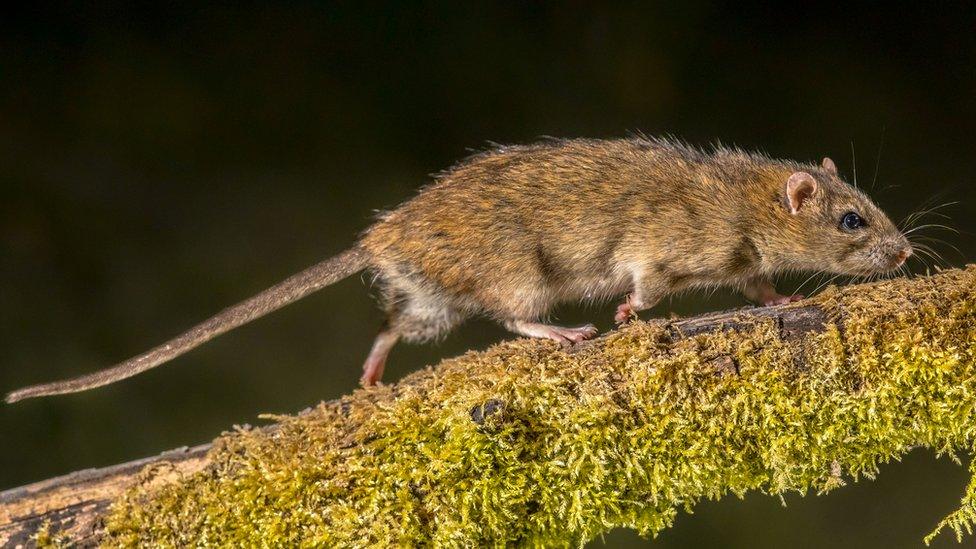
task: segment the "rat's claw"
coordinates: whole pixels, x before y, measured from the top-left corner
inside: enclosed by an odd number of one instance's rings
[[[595,336],[598,332],[597,328],[590,324],[579,327],[566,328],[562,327],[552,327],[554,333],[560,337],[573,343],[578,343],[591,338]]]

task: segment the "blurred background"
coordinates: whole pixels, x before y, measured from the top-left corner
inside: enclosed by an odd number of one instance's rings
[[[831,155],[843,171],[861,182],[896,220],[926,204],[960,201],[944,210],[961,234],[931,233],[948,241],[937,246],[951,266],[976,258],[971,184],[976,168],[976,38],[972,5],[842,8],[793,6],[783,13],[757,6],[688,1],[608,6],[366,3],[288,3],[179,7],[154,2],[135,9],[111,2],[7,8],[0,27],[0,390],[86,373],[143,351],[210,315],[349,245],[375,214],[408,198],[436,172],[490,141],[527,142],[541,135],[615,137],[637,129],[652,135],[670,133],[702,145],[716,139],[804,161]],[[107,465],[209,440],[235,423],[254,422],[261,412],[292,412],[354,390],[366,352],[382,319],[362,278],[354,277],[139,377],[92,392],[0,406],[0,489],[88,467]],[[918,450],[902,462],[884,466],[881,476],[823,497],[787,497],[788,508],[762,494],[704,503],[652,542],[620,530],[606,537],[607,546],[708,547],[915,547],[941,517],[955,507],[968,477],[963,468]],[[385,376],[391,381],[424,365],[510,336],[494,324],[474,320],[437,345],[396,347]],[[744,304],[741,297],[722,291],[712,298],[689,296],[663,303],[650,314],[685,314]],[[566,307],[556,315],[566,322],[589,320],[609,329],[612,305],[590,310]],[[795,289],[801,280],[783,280],[781,290]]]

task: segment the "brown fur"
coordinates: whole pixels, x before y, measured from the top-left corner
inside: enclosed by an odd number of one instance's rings
[[[13,393],[15,398],[81,390],[120,379],[161,363],[209,339],[366,266],[378,280],[389,321],[366,362],[363,380],[367,385],[379,379],[388,352],[400,337],[422,342],[440,336],[471,315],[488,315],[520,334],[572,342],[595,335],[593,327],[563,328],[538,323],[560,302],[598,301],[629,293],[627,301],[618,308],[618,322],[674,292],[697,287],[731,286],[740,289],[752,300],[771,304],[790,300],[774,291],[770,278],[786,271],[826,271],[850,274],[881,272],[899,266],[912,251],[904,237],[866,195],[842,181],[829,158],[820,165],[798,163],[721,147],[708,152],[671,140],[641,137],[611,140],[548,140],[526,146],[501,146],[470,157],[441,174],[414,198],[382,216],[363,235],[344,268],[333,265],[321,281],[302,285],[303,291],[271,289],[273,306],[245,307],[247,314],[234,307],[148,354],[180,344],[149,367],[134,359],[103,373]],[[842,216],[852,210],[868,221],[866,230],[846,231],[840,226]]]

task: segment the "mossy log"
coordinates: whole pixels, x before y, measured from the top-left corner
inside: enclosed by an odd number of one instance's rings
[[[650,536],[673,524],[678,509],[691,507],[699,500],[755,490],[774,495],[793,491],[822,493],[878,472],[879,465],[921,445],[952,456],[973,451],[976,439],[976,266],[928,276],[829,289],[815,298],[787,306],[745,309],[692,318],[639,322],[568,350],[548,341],[518,340],[463,355],[410,375],[398,383],[358,391],[295,416],[273,416],[274,424],[261,428],[237,428],[207,445],[110,468],[83,472],[0,493],[0,545],[15,545],[38,533],[42,543],[68,540],[85,545],[377,546],[402,545],[579,545],[615,527],[628,527]],[[965,491],[960,508],[941,523],[962,534],[976,521],[976,480]]]

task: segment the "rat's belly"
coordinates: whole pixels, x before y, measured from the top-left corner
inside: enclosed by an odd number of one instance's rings
[[[604,276],[580,275],[567,281],[557,292],[561,300],[568,301],[601,302],[614,298],[632,290],[632,282],[631,277],[625,274],[612,273]]]

